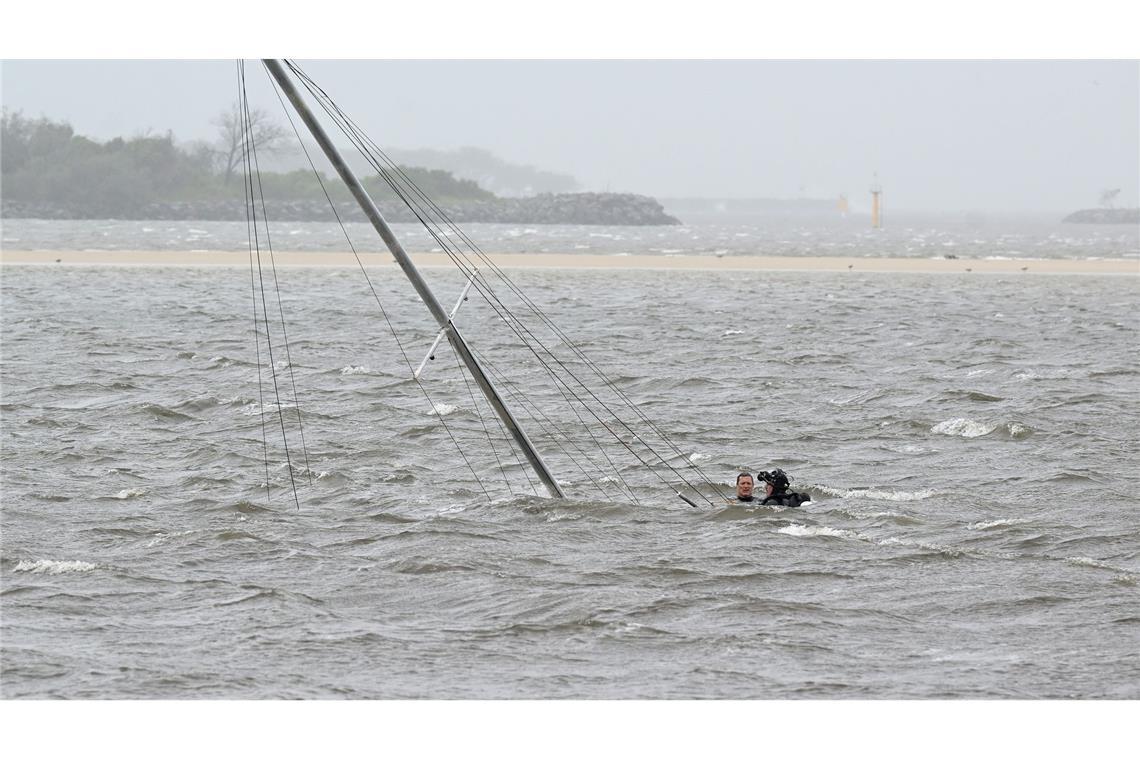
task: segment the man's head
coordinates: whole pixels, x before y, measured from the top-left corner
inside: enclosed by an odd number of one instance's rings
[[[741,472],[736,479],[736,490],[737,498],[751,498],[754,486],[754,481],[752,475],[746,472]]]

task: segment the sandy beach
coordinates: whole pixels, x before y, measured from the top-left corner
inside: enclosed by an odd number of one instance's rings
[[[898,273],[926,273],[1140,275],[1140,261],[1123,259],[957,259],[913,258],[749,256],[544,254],[491,254],[489,258],[502,268],[704,270],[713,271],[790,271]],[[183,267],[214,266],[249,267],[249,252],[105,251],[0,251],[0,265],[43,264]],[[275,263],[280,266],[327,267],[356,267],[356,261],[351,253],[308,252],[276,252]],[[453,266],[448,257],[440,253],[414,253],[413,258],[418,267]],[[360,255],[366,266],[395,266],[389,254],[366,253]]]

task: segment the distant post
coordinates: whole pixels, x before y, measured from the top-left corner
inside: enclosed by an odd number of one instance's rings
[[[872,229],[881,229],[882,225],[882,209],[881,204],[882,188],[878,181],[876,173],[874,182],[871,187],[870,191],[872,195]]]

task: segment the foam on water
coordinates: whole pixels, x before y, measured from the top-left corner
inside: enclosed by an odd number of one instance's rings
[[[852,509],[842,509],[836,510],[856,519],[864,519],[887,518],[903,520],[906,519],[914,519],[909,515],[898,512],[888,510],[882,511],[863,511]]]
[[[1065,561],[1073,565],[1089,567],[1108,570],[1120,573],[1132,573],[1134,571],[1112,565],[1101,560],[1083,556],[1065,557]]]
[[[38,574],[54,575],[72,573],[83,573],[95,570],[97,566],[92,563],[74,560],[59,560],[42,559],[38,560],[20,560],[13,568],[13,572],[22,572]]]
[[[1033,431],[1030,427],[1016,422],[1006,424],[1007,431],[1012,438],[1022,438],[1032,433]]]
[[[850,498],[906,502],[927,499],[935,495],[935,491],[931,489],[925,489],[917,491],[893,491],[873,489],[842,489],[821,485],[811,485],[811,490],[827,495],[846,499]]]
[[[1030,522],[1030,520],[1021,518],[1007,518],[1003,519],[998,519],[990,521],[984,521],[972,523],[966,526],[968,530],[982,531],[997,527],[1013,526],[1023,524]]]
[[[777,530],[778,533],[795,536],[820,536],[850,538],[858,537],[858,534],[852,531],[834,528],[826,526],[810,526],[796,523],[792,523]]]
[[[996,429],[997,425],[978,422],[967,418],[952,418],[936,424],[931,428],[929,432],[950,436],[956,436],[966,438],[973,438],[987,435]]]
[[[1138,571],[1117,566],[1089,557],[1077,556],[1065,558],[1065,562],[1071,565],[1106,570],[1115,574],[1114,580],[1122,584],[1130,586],[1136,585],[1138,575]]]
[[[155,533],[153,537],[147,544],[148,549],[165,543],[172,538],[194,534],[199,531],[191,530],[184,531],[176,531],[168,533],[159,531]]]
[[[956,558],[965,555],[966,551],[958,547],[930,542],[905,538],[896,536],[892,536],[877,541],[880,545],[887,546],[907,546],[914,547],[946,556],[952,558]]]

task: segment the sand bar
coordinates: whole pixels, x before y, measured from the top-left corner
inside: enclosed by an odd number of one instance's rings
[[[910,258],[671,255],[527,254],[490,254],[491,261],[503,268],[702,270],[711,271],[779,271],[893,273],[996,273],[1140,275],[1140,259],[980,259]],[[249,252],[124,251],[20,251],[0,250],[0,265],[31,264],[149,266],[168,267],[224,266],[249,267]],[[357,267],[352,253],[319,252],[275,252],[277,266]],[[417,253],[412,256],[418,267],[453,266],[447,256],[440,253]],[[394,260],[388,254],[366,253],[361,256],[366,266],[394,266]]]

